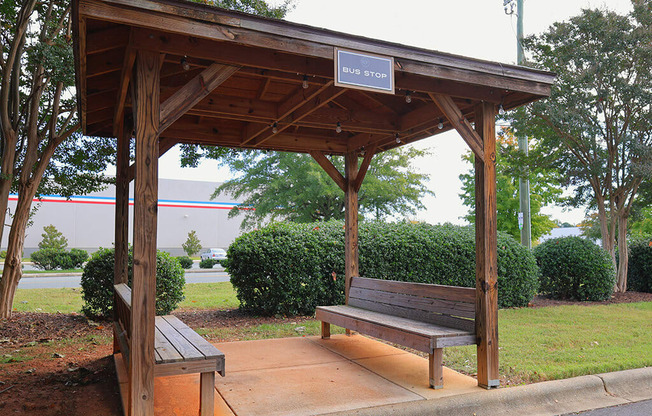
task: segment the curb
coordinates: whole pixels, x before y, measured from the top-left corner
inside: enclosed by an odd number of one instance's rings
[[[443,416],[480,416],[513,414],[518,415],[559,415],[613,406],[652,398],[652,367],[603,374],[582,376],[569,379],[550,381],[515,387],[484,391],[436,399],[416,401],[328,414],[332,416],[354,415],[359,416],[418,416],[422,415]]]

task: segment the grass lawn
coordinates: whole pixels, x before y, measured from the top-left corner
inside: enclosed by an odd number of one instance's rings
[[[52,274],[56,273],[61,274],[75,273],[79,273],[83,272],[83,269],[64,269],[62,270],[59,269],[55,270],[23,270],[22,274]]]
[[[507,384],[517,384],[643,367],[652,365],[652,302],[591,306],[580,306],[576,305],[539,308],[506,309],[499,311],[500,351],[500,375],[507,379]],[[213,339],[257,339],[319,334],[319,321],[303,318],[295,322],[287,319],[280,323],[247,325],[223,328],[199,328],[198,332]],[[72,313],[80,311],[82,304],[80,289],[18,289],[14,303],[15,310],[24,311]],[[184,309],[231,309],[239,306],[231,283],[219,283],[186,285],[186,298],[179,306]],[[475,346],[444,348],[444,363],[449,367],[469,373],[476,372]],[[300,332],[296,331],[297,326],[302,326],[306,329]],[[333,333],[342,333],[339,328],[333,327]]]

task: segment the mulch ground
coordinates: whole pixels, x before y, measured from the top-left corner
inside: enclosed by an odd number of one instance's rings
[[[74,416],[91,415],[98,416],[121,415],[120,401],[112,358],[111,331],[109,322],[92,322],[79,314],[14,313],[11,319],[0,322],[0,396],[0,415]],[[174,313],[192,328],[248,327],[266,323],[302,322],[312,317],[277,318],[271,317],[252,317],[235,310],[182,310]],[[560,301],[539,297],[534,299],[529,307],[538,307],[576,304],[589,306],[599,304],[607,304],[652,301],[652,293],[625,292],[603,302],[584,302]]]

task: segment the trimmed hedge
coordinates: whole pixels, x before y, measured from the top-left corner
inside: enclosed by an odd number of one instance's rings
[[[45,248],[34,252],[30,257],[35,266],[39,269],[44,270],[51,270],[60,269],[64,270],[69,269],[81,268],[83,263],[88,259],[88,253],[83,250],[74,248],[69,251],[66,251],[61,249]]]
[[[541,272],[541,291],[556,299],[570,299],[582,301],[596,301],[608,299],[612,295],[615,282],[615,270],[610,256],[607,251],[588,240],[580,237],[562,237],[548,240],[536,247],[533,251]]]
[[[253,313],[271,315],[313,314],[315,306],[344,303],[344,228],[341,220],[316,224],[277,223],[241,236],[229,247],[227,269],[243,310]],[[434,226],[427,224],[364,222],[359,227],[359,267],[361,276],[404,281],[475,287],[475,234],[473,228],[450,225]],[[500,233],[498,239],[498,307],[525,306],[533,298],[538,288],[538,271],[534,257],[509,235]]]
[[[628,290],[652,293],[652,236],[640,239],[630,243],[629,248],[628,277]]]
[[[193,264],[193,260],[189,257],[187,256],[180,256],[176,257],[176,259],[179,263],[183,269],[191,269]]]
[[[87,317],[102,317],[107,318],[112,315],[114,288],[114,273],[115,249],[100,248],[91,258],[86,265],[81,278],[82,296],[84,303],[82,311]],[[156,266],[156,315],[163,315],[168,314],[173,311],[184,298],[185,273],[178,261],[167,253],[162,251],[157,251]],[[133,254],[130,249],[128,260],[128,286],[132,285],[133,261]]]
[[[210,259],[204,259],[200,261],[199,266],[201,268],[207,269],[210,268],[214,268],[212,267],[216,264],[220,264],[218,260]]]

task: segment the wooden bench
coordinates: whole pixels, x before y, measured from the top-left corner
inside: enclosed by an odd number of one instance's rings
[[[330,324],[332,324],[421,351],[429,354],[429,375],[430,387],[437,389],[443,388],[442,348],[451,346],[472,345],[477,343],[475,332],[475,289],[458,287],[353,277],[351,281],[348,305],[328,306],[319,306],[316,310],[316,319],[322,320],[322,338],[326,339],[330,338]]]
[[[176,317],[171,315],[155,316],[155,358],[154,377],[200,373],[200,416],[214,416],[214,396],[215,372],[225,376],[225,359],[224,354]],[[125,366],[129,366],[131,306],[131,289],[125,283],[114,285],[115,291],[115,312],[114,331],[117,342],[116,349],[122,353]]]

